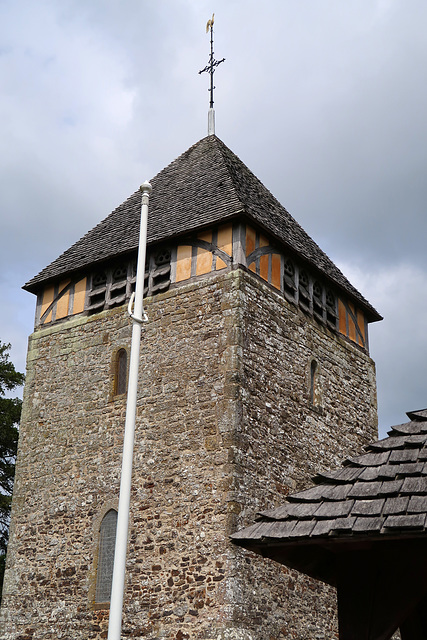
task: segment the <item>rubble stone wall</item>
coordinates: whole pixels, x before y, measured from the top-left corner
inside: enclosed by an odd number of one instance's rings
[[[236,379],[241,399],[241,416],[235,434],[233,487],[230,495],[235,503],[235,529],[253,524],[255,513],[280,505],[286,495],[309,487],[316,472],[340,467],[343,460],[360,452],[367,443],[377,439],[377,405],[374,363],[364,351],[348,340],[313,321],[273,291],[268,295],[265,285],[260,280],[242,275],[240,289],[240,345],[243,353]],[[236,555],[236,584],[242,604],[235,611],[235,620],[242,624],[250,619],[253,638],[290,638],[299,640],[328,639],[338,638],[335,590],[285,567],[281,567],[282,575],[278,580],[276,564],[244,552]],[[311,378],[313,360],[316,364],[313,388]],[[264,586],[254,598],[253,593],[261,581]],[[271,616],[263,613],[271,607]]]
[[[373,438],[376,421],[374,364],[363,351],[305,316],[254,275],[239,269],[193,281],[146,301],[149,322],[143,327],[123,630],[123,637],[147,639],[260,640],[334,638],[334,598],[325,587],[278,565],[234,547],[227,536],[237,528],[252,522],[257,510],[279,504],[286,494],[307,484],[317,469],[336,466],[342,458]],[[103,514],[117,506],[126,396],[114,396],[113,368],[118,349],[129,346],[132,326],[123,307],[88,317],[77,317],[37,331],[30,337],[7,566],[0,623],[1,640],[87,640],[107,638],[108,609],[94,603],[99,529]],[[315,393],[310,390],[311,359],[318,363]]]

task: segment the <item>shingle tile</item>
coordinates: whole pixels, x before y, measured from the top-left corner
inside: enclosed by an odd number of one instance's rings
[[[339,532],[346,532],[348,533],[352,531],[356,518],[351,516],[344,518],[336,518],[332,527],[330,531]]]
[[[303,537],[310,536],[317,522],[311,520],[309,521],[304,520],[302,521],[297,521],[294,528],[293,528],[291,533],[291,537]]]
[[[233,535],[233,539],[243,539],[247,540],[252,539],[258,539],[262,530],[263,526],[265,526],[265,523],[257,523],[246,527],[246,528],[236,532]]]
[[[296,501],[299,502],[318,502],[322,499],[325,486],[321,485],[317,485],[319,486],[314,486],[297,494],[292,495],[292,494],[288,496],[288,500],[292,502]]]
[[[412,420],[417,420],[421,417],[422,421],[426,421],[427,419],[427,409],[421,409],[423,410],[419,410],[411,411],[407,412],[407,416]]]
[[[379,489],[378,494],[379,496],[386,495],[397,495],[400,491],[402,487],[403,483],[403,479],[398,479],[396,480],[386,480],[381,483],[380,491]]]
[[[294,528],[297,522],[292,520],[293,521],[281,521],[265,523],[265,528],[261,530],[262,537],[273,538],[280,538],[284,537],[291,536]]]
[[[418,450],[414,449],[396,449],[391,452],[389,460],[390,463],[403,462],[413,462],[417,460]]]
[[[387,463],[390,455],[390,451],[384,451],[377,453],[367,453],[357,457],[351,460],[352,464],[359,466],[378,466]]]
[[[375,442],[371,444],[367,447],[370,451],[375,451],[390,450],[396,448],[403,448],[405,444],[401,437],[389,437]]]
[[[358,479],[362,481],[372,481],[377,480],[381,477],[381,472],[382,466],[378,466],[376,467],[367,467],[363,469],[359,468],[360,473]]]
[[[415,495],[410,497],[408,507],[408,513],[427,513],[427,495]]]
[[[380,515],[382,511],[385,501],[385,499],[371,499],[367,500],[356,500],[351,510],[351,515],[354,516],[367,515],[371,516],[376,515]]]
[[[382,483],[378,481],[376,482],[365,482],[357,481],[349,492],[349,497],[362,497],[360,498],[369,497],[377,497],[381,488]]]
[[[326,480],[332,483],[341,483],[345,484],[353,481],[357,479],[364,470],[356,467],[345,467],[337,471],[329,471],[320,473],[313,479],[317,482],[320,482]]]
[[[417,462],[411,462],[396,464],[396,474],[398,477],[409,476],[425,475],[424,471],[425,463],[419,461]]]
[[[385,478],[393,479],[395,478],[398,472],[398,465],[394,465],[386,464],[377,468],[379,469],[378,473],[378,477],[381,479],[387,479]]]
[[[407,515],[391,515],[386,518],[384,525],[385,528],[394,529],[420,529],[424,527],[426,518],[426,514],[411,514]]]
[[[384,506],[383,515],[397,515],[406,513],[409,502],[409,496],[405,496],[403,497],[391,497],[387,498]]]
[[[317,510],[319,506],[318,502],[314,503],[292,503],[288,505],[288,510],[289,516],[295,519],[302,519],[311,518]]]
[[[353,500],[342,500],[344,501],[330,502],[325,501],[321,503],[313,516],[318,519],[323,518],[329,519],[348,516],[350,512],[353,505]]]
[[[427,476],[422,476],[420,477],[409,477],[405,478],[402,486],[401,493],[417,494],[421,493],[423,494],[427,494]]]
[[[277,520],[285,518],[288,514],[290,505],[286,502],[284,505],[263,511],[259,512],[258,515],[265,518],[270,519],[275,519]]]
[[[360,517],[356,518],[353,529],[354,532],[367,532],[378,531],[381,529],[383,522],[383,518],[376,516],[370,517]]]
[[[336,521],[334,520],[320,520],[316,522],[315,526],[312,531],[312,536],[328,536],[332,531]]]

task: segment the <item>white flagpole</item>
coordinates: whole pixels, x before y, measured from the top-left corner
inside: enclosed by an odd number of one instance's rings
[[[128,536],[131,484],[133,457],[139,360],[141,335],[141,324],[148,320],[143,308],[148,210],[149,196],[152,189],[150,183],[146,182],[139,187],[142,193],[140,231],[135,292],[130,299],[128,310],[133,322],[128,386],[126,416],[118,513],[113,574],[110,608],[108,635],[108,640],[120,640],[121,636],[123,599],[124,593],[126,556]],[[133,300],[134,309],[132,313]]]

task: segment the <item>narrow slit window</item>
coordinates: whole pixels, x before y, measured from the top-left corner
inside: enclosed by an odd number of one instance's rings
[[[125,349],[120,349],[117,353],[116,360],[115,383],[115,395],[120,395],[126,393],[127,387],[127,353]]]
[[[310,370],[310,386],[309,390],[310,404],[313,406],[317,405],[316,404],[316,388],[317,366],[317,362],[314,360],[311,361]]]
[[[117,517],[117,511],[112,509],[107,512],[102,520],[100,528],[99,549],[98,555],[97,576],[95,599],[96,603],[110,603],[114,560],[115,543],[116,539]]]

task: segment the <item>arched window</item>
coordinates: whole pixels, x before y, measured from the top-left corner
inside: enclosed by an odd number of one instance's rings
[[[310,367],[310,381],[309,394],[310,404],[315,407],[316,404],[316,388],[317,366],[317,362],[312,359]]]
[[[114,560],[117,520],[117,511],[111,509],[105,515],[102,520],[100,529],[96,589],[95,598],[95,603],[105,603],[110,602],[112,581]]]
[[[127,387],[127,353],[125,349],[120,349],[116,355],[115,369],[114,386],[114,395],[118,395],[126,393]]]

